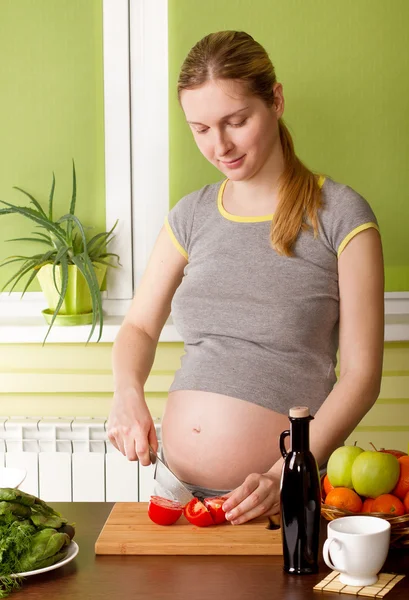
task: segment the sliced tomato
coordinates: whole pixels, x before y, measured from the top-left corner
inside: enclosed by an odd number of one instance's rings
[[[157,524],[162,525],[170,525],[174,523],[179,519],[183,512],[183,506],[178,502],[158,496],[151,496],[148,507],[148,514],[151,520]]]
[[[220,524],[226,521],[225,513],[222,508],[223,503],[227,500],[227,497],[219,496],[217,497],[213,497],[205,498],[203,502],[206,507],[210,513],[214,523],[216,524]]]
[[[201,527],[209,526],[214,524],[211,514],[203,503],[197,498],[193,498],[184,508],[184,514],[187,520],[194,525]]]

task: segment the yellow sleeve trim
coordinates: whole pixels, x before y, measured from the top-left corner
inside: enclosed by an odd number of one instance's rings
[[[174,245],[179,252],[187,261],[188,259],[188,255],[187,253],[178,241],[173,232],[169,223],[168,218],[166,215],[165,220],[165,226]]]
[[[377,224],[373,222],[369,222],[359,226],[354,229],[344,238],[339,247],[337,255],[339,259],[339,257],[344,249],[351,239],[357,235],[359,233],[365,230],[371,228],[375,228],[379,233],[379,228]]]

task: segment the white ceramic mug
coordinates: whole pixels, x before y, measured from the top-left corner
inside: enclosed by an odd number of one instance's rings
[[[327,538],[323,547],[323,555],[325,563],[332,569],[340,572],[340,581],[346,585],[359,586],[373,585],[378,579],[377,575],[380,571],[386,559],[389,550],[391,526],[389,522],[381,518],[369,516],[348,516],[333,520],[327,525]]]

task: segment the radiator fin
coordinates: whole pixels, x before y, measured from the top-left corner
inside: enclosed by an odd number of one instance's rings
[[[21,490],[40,497],[47,502],[90,501],[125,502],[147,501],[154,490],[153,467],[141,467],[137,461],[130,461],[113,446],[107,436],[106,419],[97,417],[43,417],[39,416],[21,417],[5,416],[0,418],[0,466],[25,468],[27,472],[26,478],[20,486]],[[157,418],[155,425],[160,448],[161,434],[161,423]]]

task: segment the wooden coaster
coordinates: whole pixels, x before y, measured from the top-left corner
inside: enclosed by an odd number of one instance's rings
[[[374,584],[370,586],[358,587],[360,586],[349,586],[342,583],[339,579],[339,572],[333,571],[320,582],[314,586],[313,590],[335,592],[375,598],[382,598],[401,580],[406,576],[402,575],[384,573],[380,573],[378,577],[378,581]]]

